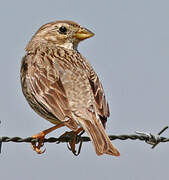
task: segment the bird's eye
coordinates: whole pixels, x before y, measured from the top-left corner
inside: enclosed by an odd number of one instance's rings
[[[65,26],[61,26],[59,29],[60,32],[62,33],[66,33],[67,32],[67,28]]]

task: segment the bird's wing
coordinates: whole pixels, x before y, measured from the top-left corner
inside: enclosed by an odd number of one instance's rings
[[[43,111],[48,111],[49,114],[51,114],[51,118],[51,122],[55,123],[53,118],[52,117],[56,117],[56,121],[57,120],[65,122],[65,116],[70,121],[66,123],[71,129],[75,129],[77,128],[77,124],[71,119],[72,117],[66,93],[60,78],[60,74],[58,70],[53,66],[56,66],[55,61],[49,56],[42,53],[43,54],[33,55],[26,55],[23,59],[22,63],[22,67],[27,66],[26,71],[27,69],[26,78],[27,84],[29,91],[34,99],[34,105],[33,109],[37,112],[37,108],[40,108],[40,110],[38,113],[44,117],[43,114],[39,112]],[[25,73],[21,71],[21,74]],[[20,68],[23,69],[24,72],[24,68]]]
[[[97,110],[97,112],[99,115],[104,127],[105,127],[106,122],[107,120],[107,116],[108,118],[110,114],[109,109],[109,107],[105,97],[104,91],[101,83],[96,73],[92,67],[88,62],[86,59],[85,62],[87,66],[88,78],[94,97],[95,101],[95,106]]]

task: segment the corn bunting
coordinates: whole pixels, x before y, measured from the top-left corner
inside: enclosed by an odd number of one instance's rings
[[[92,37],[94,35],[92,32],[76,23],[71,21],[56,21],[44,25],[37,31],[28,44],[26,48],[26,54],[23,58],[21,68],[21,84],[23,93],[31,107],[41,116],[56,125],[39,133],[31,137],[40,139],[39,140],[38,144],[32,143],[33,149],[38,153],[44,153],[41,149],[45,135],[58,128],[66,126],[72,130],[76,135],[84,130],[89,136],[94,146],[97,155],[107,154],[117,156],[121,155],[119,152],[111,142],[105,131],[105,126],[107,119],[109,116],[109,108],[105,98],[104,91],[97,75],[87,60],[78,52],[77,47],[82,40]],[[74,152],[74,146],[72,143],[71,147]]]

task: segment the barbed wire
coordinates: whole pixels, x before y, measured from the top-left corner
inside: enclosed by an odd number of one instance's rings
[[[160,143],[169,142],[169,138],[159,136],[167,129],[168,129],[168,126],[167,126],[163,128],[158,134],[154,135],[150,133],[144,132],[142,132],[136,131],[135,134],[126,135],[128,134],[120,135],[109,135],[110,140],[112,140],[112,141],[117,139],[120,140],[129,140],[127,139],[133,140],[137,140],[144,141],[153,146],[150,148],[154,148]],[[26,142],[24,143],[38,142],[38,139],[30,137],[25,138],[17,137],[12,137],[2,136],[4,137],[0,137],[0,151],[1,153],[1,148],[2,142],[12,142],[19,143]],[[44,139],[44,143],[57,143],[57,144],[66,142],[67,143],[71,141],[71,137],[68,132],[68,134],[67,135],[59,137],[59,138],[54,137],[46,138]],[[76,141],[76,143],[82,142],[86,142],[91,141],[89,137],[83,136],[77,136]]]

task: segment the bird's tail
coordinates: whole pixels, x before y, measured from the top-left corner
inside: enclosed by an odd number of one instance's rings
[[[118,150],[116,148],[111,142],[105,131],[105,130],[101,122],[98,121],[95,116],[93,118],[94,122],[92,122],[88,120],[82,120],[81,118],[81,124],[84,129],[86,132],[90,137],[95,148],[96,154],[98,155],[107,154],[115,156],[120,156],[120,154]]]

